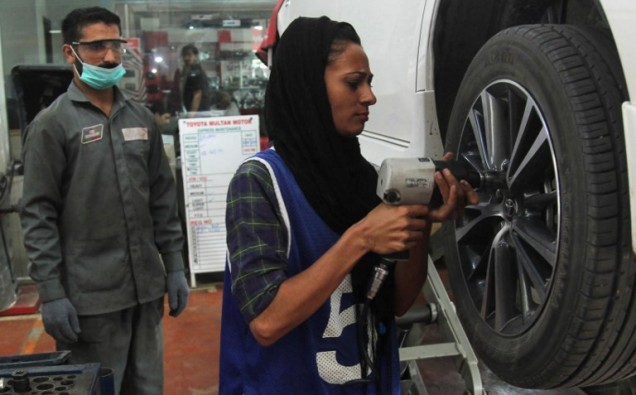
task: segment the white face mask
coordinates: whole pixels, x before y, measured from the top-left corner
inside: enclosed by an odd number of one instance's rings
[[[71,49],[82,66],[82,71],[80,74],[74,63],[73,65],[80,78],[80,80],[95,89],[102,90],[109,88],[117,84],[126,73],[126,72],[121,63],[113,68],[105,68],[83,63],[71,45]]]

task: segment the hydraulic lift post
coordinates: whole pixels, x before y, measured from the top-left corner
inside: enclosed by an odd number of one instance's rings
[[[453,303],[450,299],[444,285],[430,256],[428,256],[428,275],[423,290],[426,300],[432,311],[432,319],[438,326],[441,337],[441,342],[433,344],[403,344],[399,350],[399,356],[400,362],[407,365],[410,380],[407,395],[429,395],[417,364],[417,360],[445,357],[456,357],[457,367],[466,385],[466,392],[473,395],[485,395],[477,358],[459,320]],[[417,325],[418,321],[410,324]]]

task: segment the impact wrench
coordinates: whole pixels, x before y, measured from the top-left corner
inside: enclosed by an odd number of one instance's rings
[[[448,168],[458,180],[464,179],[476,189],[497,187],[505,185],[505,177],[501,172],[478,171],[466,161],[451,161],[435,160],[428,158],[388,158],[383,161],[379,170],[376,192],[385,204],[394,205],[426,204],[434,208],[443,205],[443,199],[434,179],[434,172]],[[398,261],[408,260],[409,252],[405,251],[400,253],[385,255],[375,267],[374,272],[367,294],[368,301],[374,299],[382,284],[388,275],[391,267]]]

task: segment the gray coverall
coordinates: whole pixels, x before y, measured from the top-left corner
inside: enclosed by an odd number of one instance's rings
[[[59,97],[46,109],[40,112],[28,128],[23,151],[25,168],[22,219],[25,246],[30,260],[30,275],[35,282],[42,302],[68,297],[80,316],[80,342],[72,347],[94,348],[85,358],[96,358],[95,354],[104,354],[94,344],[108,338],[110,343],[103,344],[109,356],[100,355],[101,361],[73,361],[73,355],[79,360],[82,350],[72,350],[71,363],[99,362],[114,365],[116,385],[121,380],[126,361],[116,362],[116,345],[122,339],[112,339],[113,333],[104,334],[106,324],[99,319],[131,320],[137,313],[123,319],[122,312],[142,306],[151,306],[149,322],[139,326],[151,328],[152,333],[142,335],[157,338],[137,345],[126,345],[122,353],[140,353],[139,359],[160,358],[151,370],[158,384],[148,384],[148,393],[160,394],[162,390],[163,376],[161,321],[166,283],[166,271],[184,270],[182,254],[183,236],[177,213],[176,186],[164,150],[160,133],[152,113],[142,105],[128,99],[115,87],[115,100],[109,117],[92,105],[75,84],[71,83],[67,92]]]

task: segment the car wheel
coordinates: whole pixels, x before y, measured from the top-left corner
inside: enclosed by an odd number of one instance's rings
[[[635,263],[631,254],[628,197],[624,144],[620,106],[625,99],[622,73],[611,41],[601,33],[565,25],[527,25],[506,29],[489,40],[474,58],[460,86],[447,131],[446,151],[457,152],[457,157],[480,173],[479,204],[467,207],[462,219],[445,223],[445,259],[455,305],[471,343],[481,360],[501,379],[519,387],[532,388],[581,387],[616,381],[633,373],[636,361]]]

